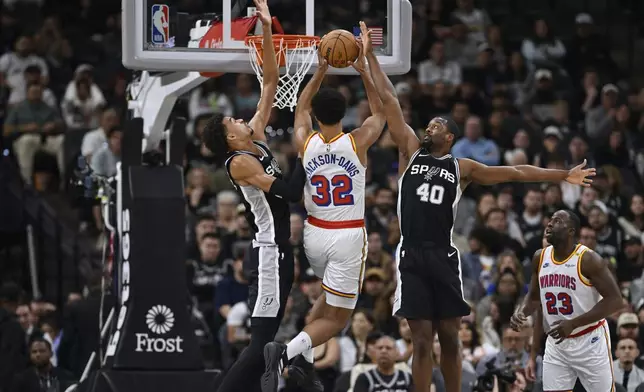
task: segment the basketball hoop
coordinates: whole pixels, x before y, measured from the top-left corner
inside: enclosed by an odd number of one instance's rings
[[[320,38],[316,36],[296,35],[281,35],[275,34],[273,40],[278,66],[284,69],[284,74],[280,76],[273,106],[282,109],[289,107],[292,112],[297,103],[297,95],[301,82],[317,57],[316,52]],[[261,86],[263,86],[263,35],[245,37],[245,43],[249,50],[251,64]]]

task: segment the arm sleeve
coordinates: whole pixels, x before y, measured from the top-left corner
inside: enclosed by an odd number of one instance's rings
[[[284,179],[276,179],[271,186],[269,193],[292,202],[297,202],[301,200],[303,192],[304,184],[306,180],[305,172],[300,158],[298,158],[294,170],[290,179],[287,183]]]

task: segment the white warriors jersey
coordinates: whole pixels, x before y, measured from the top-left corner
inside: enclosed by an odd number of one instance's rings
[[[540,257],[539,278],[540,295],[542,307],[545,331],[550,330],[556,321],[572,319],[591,310],[602,298],[602,297],[587,278],[581,274],[581,262],[583,254],[590,249],[579,243],[573,252],[567,259],[560,261],[555,260],[552,246],[543,249]],[[579,327],[573,331],[572,336],[577,334],[604,322],[603,321]]]
[[[359,160],[355,142],[351,134],[340,134],[327,142],[321,133],[315,132],[307,140],[304,147],[303,165],[307,176],[307,180],[304,190],[304,199],[305,207],[309,216],[322,220],[331,222],[357,220],[364,220],[365,208],[365,195],[366,169]]]

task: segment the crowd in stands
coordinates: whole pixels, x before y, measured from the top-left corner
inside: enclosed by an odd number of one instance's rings
[[[564,184],[512,184],[496,187],[468,187],[459,204],[452,237],[460,250],[464,294],[473,309],[460,328],[463,356],[463,390],[468,392],[488,367],[511,365],[517,380],[500,388],[510,391],[539,390],[540,375],[532,387],[523,373],[533,341],[530,328],[520,333],[508,328],[509,319],[526,292],[531,276],[530,257],[544,245],[543,230],[554,210],[572,209],[581,218],[580,242],[599,253],[610,265],[622,290],[625,306],[608,319],[613,347],[615,382],[630,392],[644,384],[644,90],[630,83],[630,76],[613,61],[604,36],[596,32],[592,15],[581,12],[566,23],[575,25],[573,36],[560,37],[547,15],[534,17],[532,32],[522,38],[502,28],[471,0],[414,1],[412,71],[393,80],[408,124],[420,132],[435,115],[450,115],[465,134],[454,144],[452,155],[492,165],[532,164],[548,168],[568,169],[584,161],[599,170],[591,188]],[[126,87],[132,75],[120,65],[120,2],[80,1],[74,6],[55,0],[4,0],[0,15],[0,121],[3,125],[0,149],[15,160],[24,184],[42,193],[62,191],[76,156],[85,156],[97,174],[114,175],[127,110]],[[199,139],[208,118],[215,112],[248,120],[253,116],[260,94],[253,74],[230,74],[207,81],[180,99],[173,113],[187,117],[189,140],[185,155],[186,237],[186,268],[195,328],[208,367],[227,369],[250,340],[247,282],[243,266],[252,235],[243,208],[225,173]],[[408,322],[392,315],[395,268],[393,254],[400,238],[396,213],[398,153],[387,130],[369,153],[366,222],[369,241],[363,289],[355,312],[344,333],[315,349],[315,367],[327,391],[370,391],[370,380],[363,372],[373,368],[385,375],[397,371],[409,373],[412,347]],[[28,298],[24,287],[5,281],[0,292],[0,392],[61,391],[80,378],[86,361],[97,342],[101,272],[88,277],[83,291],[69,293],[64,308],[56,308],[45,298]],[[303,251],[302,234],[305,212],[301,204],[292,205],[291,240],[295,250],[296,276],[277,341],[288,342],[306,323],[309,310],[321,292],[320,280],[313,274]],[[298,154],[291,144],[293,114],[275,109],[267,130],[270,145],[284,173],[288,173]],[[346,132],[361,124],[370,114],[364,91],[358,78],[328,76],[324,85],[338,89],[347,98]],[[82,230],[97,235],[104,231],[99,210],[85,204],[78,206]],[[434,391],[445,391],[439,367],[441,342],[434,341]],[[349,17],[331,2],[325,20],[341,20]],[[66,137],[82,140],[71,158],[63,151]],[[285,19],[285,27],[299,23]],[[205,1],[188,2],[206,7]]]

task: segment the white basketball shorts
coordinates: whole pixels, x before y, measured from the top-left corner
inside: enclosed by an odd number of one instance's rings
[[[590,331],[584,333],[579,336],[566,339],[559,344],[551,337],[547,338],[543,362],[543,392],[572,391],[578,377],[587,392],[610,392],[614,390],[613,366],[609,330],[604,320],[598,327],[589,327]]]
[[[326,303],[332,306],[350,309],[354,309],[357,303],[357,299],[360,292],[364,273],[364,265],[367,254],[367,234],[364,227],[332,229],[315,226],[307,221],[304,228],[304,245],[306,256],[315,274],[322,279],[322,287],[326,294]]]

